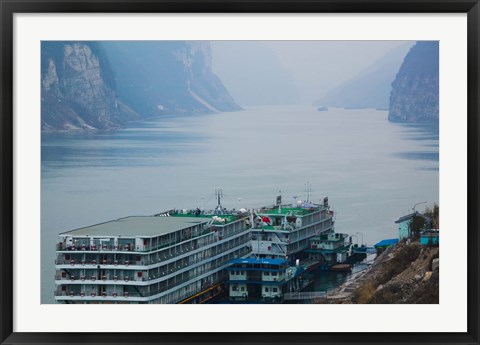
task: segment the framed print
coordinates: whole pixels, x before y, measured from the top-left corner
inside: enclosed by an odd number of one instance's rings
[[[216,1],[176,2],[91,1],[79,2],[32,2],[2,1],[1,79],[2,117],[1,340],[2,344],[33,343],[288,343],[478,343],[478,87],[479,1],[375,2],[352,1],[274,2]]]

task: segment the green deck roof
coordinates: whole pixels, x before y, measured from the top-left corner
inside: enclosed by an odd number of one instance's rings
[[[186,218],[201,219],[205,219],[209,221],[215,216],[220,217],[218,218],[226,219],[226,223],[225,224],[235,221],[239,219],[239,217],[235,215],[206,215],[202,214],[198,216],[189,213],[187,214],[175,213],[177,214],[171,214],[171,217],[177,218]],[[217,224],[215,221],[214,224]],[[221,224],[222,223],[218,223],[219,224]]]
[[[311,209],[307,209],[298,207],[282,207],[280,210],[277,208],[259,209],[258,212],[259,214],[274,215],[286,215],[290,214],[293,216],[303,216],[318,210],[318,208]]]

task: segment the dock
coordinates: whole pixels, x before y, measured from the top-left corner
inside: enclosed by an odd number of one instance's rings
[[[353,292],[364,282],[365,278],[364,274],[371,268],[371,263],[366,263],[365,268],[353,274],[351,278],[345,282],[340,286],[332,290],[324,291],[302,292],[303,291],[284,293],[284,301],[308,301],[335,300],[341,300],[350,297]]]

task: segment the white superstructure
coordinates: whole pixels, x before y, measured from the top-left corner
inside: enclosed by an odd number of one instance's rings
[[[248,218],[241,214],[228,214],[206,215],[198,210],[190,212],[169,211],[155,216],[128,217],[78,229],[60,234],[56,252],[55,303],[177,303],[195,296],[202,298],[202,291],[209,291],[226,278],[226,269],[231,260],[249,255],[251,251]]]

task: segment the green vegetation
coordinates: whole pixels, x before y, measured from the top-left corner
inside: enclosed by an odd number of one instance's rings
[[[432,219],[432,223],[431,226],[436,229],[439,229],[439,205],[435,203],[433,207],[434,208],[426,208],[426,211],[425,209],[424,214]]]
[[[413,240],[418,240],[421,231],[424,230],[433,229],[431,228],[439,229],[439,206],[435,203],[432,208],[426,208],[422,215],[415,216],[412,220],[412,222],[410,225],[411,236]]]

